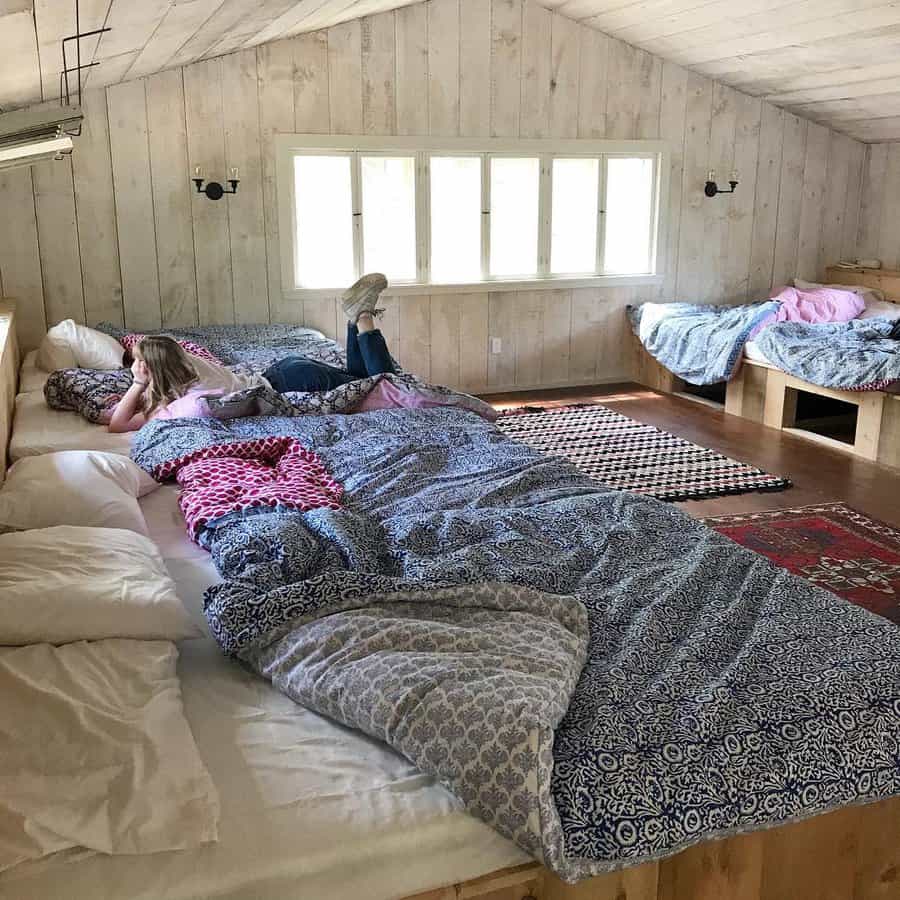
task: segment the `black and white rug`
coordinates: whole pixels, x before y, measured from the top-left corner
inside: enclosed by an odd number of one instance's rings
[[[780,491],[792,486],[790,481],[625,416],[599,405],[539,409],[527,407],[508,411],[497,422],[498,427],[511,437],[546,453],[568,459],[584,473],[610,487],[631,491],[666,501],[698,499],[760,491]]]

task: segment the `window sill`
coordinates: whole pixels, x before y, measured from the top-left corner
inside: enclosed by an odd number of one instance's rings
[[[405,283],[389,285],[384,294],[390,296],[465,294],[519,292],[558,291],[585,288],[607,288],[641,286],[660,286],[665,278],[661,275],[644,274],[638,275],[537,278],[518,280],[504,280],[445,284]],[[289,300],[311,300],[332,298],[342,293],[343,288],[329,289],[301,289],[285,290],[282,295]]]

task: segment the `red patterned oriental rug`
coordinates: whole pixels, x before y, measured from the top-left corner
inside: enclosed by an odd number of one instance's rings
[[[789,571],[895,623],[900,624],[900,529],[871,518],[840,502],[821,505],[707,518],[703,520],[707,525],[740,544],[767,557]]]

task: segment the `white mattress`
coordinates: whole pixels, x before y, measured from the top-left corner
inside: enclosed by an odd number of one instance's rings
[[[90,449],[129,454],[132,434],[111,434],[105,426],[92,424],[77,413],[52,410],[46,404],[42,390],[19,394],[16,398],[12,433],[9,452],[12,463],[24,457],[66,450],[85,450]]]
[[[182,643],[179,667],[186,713],[203,758],[219,791],[222,810],[219,843],[198,850],[139,857],[84,857],[70,851],[13,870],[0,879],[0,897],[21,900],[64,896],[69,900],[147,900],[224,897],[245,900],[347,900],[352,897],[391,900],[528,861],[527,856],[488,827],[464,813],[452,795],[381,743],[344,728],[293,703],[257,676],[225,657],[210,638]],[[140,500],[150,533],[159,545],[188,609],[202,625],[202,593],[218,578],[207,553],[188,540],[177,504],[177,487],[166,486]]]
[[[20,368],[20,372],[18,393],[28,393],[36,391],[43,391],[44,387],[49,375],[38,367],[36,363],[37,353],[35,349],[25,355]]]
[[[745,358],[753,362],[759,362],[768,365],[772,365],[755,341],[748,341],[744,346],[744,352]]]

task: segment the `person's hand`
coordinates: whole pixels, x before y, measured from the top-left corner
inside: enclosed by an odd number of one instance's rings
[[[149,370],[145,362],[142,360],[135,359],[132,364],[131,369],[135,383],[139,383],[145,386],[150,382],[150,375]]]

